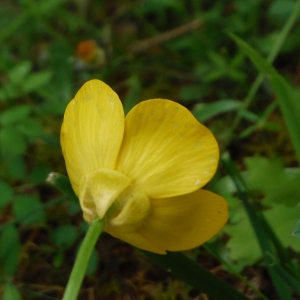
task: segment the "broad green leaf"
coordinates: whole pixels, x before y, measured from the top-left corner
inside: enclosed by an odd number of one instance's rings
[[[22,90],[20,86],[21,85],[16,85],[16,84],[12,82],[8,82],[0,88],[0,101],[2,101],[15,98],[21,94],[22,94]]]
[[[8,171],[12,178],[17,179],[23,179],[25,175],[26,171],[26,167],[25,162],[20,156],[17,156],[13,157],[9,162],[8,167]]]
[[[10,185],[9,185],[5,182],[4,181],[0,181],[0,208],[1,208],[5,205],[12,199],[13,195],[13,190]]]
[[[275,70],[271,64],[266,61],[262,56],[245,42],[235,35],[231,34],[232,39],[235,41],[252,61],[258,70],[267,76],[275,93],[277,97],[278,102],[286,123],[293,144],[299,161],[300,163],[300,137],[299,133],[300,127],[300,120],[299,116],[300,108],[300,103],[299,99],[295,95],[295,93],[291,87],[283,77]]]
[[[9,80],[14,83],[19,83],[23,80],[25,79],[25,78],[29,73],[31,71],[32,65],[30,61],[22,61],[9,71],[7,75],[8,75]]]
[[[200,98],[203,93],[201,89],[201,86],[197,84],[198,85],[193,84],[195,85],[184,86],[184,87],[180,89],[180,98],[183,102],[187,103],[195,100],[200,99]]]
[[[32,182],[36,184],[42,183],[43,181],[44,183],[48,176],[48,175],[51,171],[52,170],[48,167],[44,166],[36,166],[31,172],[29,177]]]
[[[246,177],[253,190],[261,192],[264,197],[263,203],[269,207],[263,213],[271,228],[273,228],[279,240],[285,248],[289,247],[296,251],[300,250],[300,242],[292,236],[292,232],[293,228],[300,216],[300,210],[296,206],[300,201],[299,180],[300,170],[284,170],[282,164],[279,159],[270,160],[260,157],[246,158],[246,163],[248,170]],[[258,261],[262,256],[262,254],[253,229],[243,207],[234,205],[231,209],[231,215],[230,222],[223,230],[231,236],[225,247],[230,251],[230,256],[232,260],[239,262],[240,265],[250,265]],[[223,179],[221,183],[221,187],[225,188],[232,185]],[[235,192],[232,187],[227,191]]]
[[[262,257],[262,253],[249,219],[245,210],[240,206],[234,213],[235,216],[234,219],[237,222],[234,224],[229,224],[225,226],[224,231],[229,234],[230,238],[226,245],[226,247],[229,251],[231,259],[237,262],[243,266],[252,265],[258,261]]]
[[[67,212],[71,215],[77,214],[77,213],[81,212],[81,208],[79,202],[72,201],[68,201],[67,204],[66,208]]]
[[[3,300],[22,300],[21,295],[19,292],[18,288],[14,285],[10,283],[5,283],[4,287],[3,296]]]
[[[273,208],[268,210],[264,212],[266,218],[274,230],[279,239],[284,246],[292,249],[299,253],[300,249],[300,245],[299,240],[295,239],[295,238],[292,234],[293,229],[295,224],[300,217],[300,207],[288,207],[283,204],[276,204]]]
[[[237,100],[233,100],[229,99],[230,100],[222,100],[218,101],[208,104],[198,104],[192,111],[193,115],[201,122],[205,122],[214,117],[220,114],[225,113],[236,110],[240,108],[241,108],[241,102]]]
[[[63,248],[67,248],[73,244],[76,240],[78,236],[78,229],[75,227],[71,225],[63,225],[54,230],[51,234],[51,238],[54,243],[58,246]]]
[[[26,118],[19,123],[17,127],[19,131],[23,133],[25,135],[30,138],[34,138],[42,136],[44,133],[43,128],[40,123],[36,120],[31,118]]]
[[[32,109],[30,105],[20,105],[8,109],[2,113],[0,115],[0,124],[3,126],[9,125],[10,124],[15,123],[21,120],[26,119]]]
[[[269,8],[268,13],[269,17],[273,19],[276,18],[284,20],[288,18],[294,8],[295,2],[296,1],[290,0],[276,0],[272,2]]]
[[[8,226],[4,228],[5,229],[1,232],[0,239],[0,255],[1,265],[3,266],[5,274],[8,276],[13,276],[17,268],[19,259],[19,254],[21,246],[20,244],[18,231],[17,230],[14,226]]]
[[[45,212],[43,204],[41,202],[37,196],[36,196],[20,195],[22,196],[17,196],[13,204],[13,211],[16,217],[20,219],[21,223],[26,224],[34,224],[43,222],[45,218]]]
[[[7,127],[0,129],[0,141],[1,149],[2,153],[4,156],[8,154],[20,155],[24,154],[24,153],[26,149],[26,142],[22,134],[21,134],[15,129],[10,126],[11,127]]]
[[[43,72],[39,72],[31,74],[22,84],[22,85],[24,92],[31,92],[36,90],[50,81],[52,76],[52,72],[50,71],[41,71]]]
[[[300,201],[300,169],[297,169],[293,172],[285,170],[280,159],[279,158],[269,159],[258,156],[255,157],[247,158],[246,157],[245,162],[249,171],[247,179],[249,184],[253,190],[260,191],[265,195],[263,202],[267,205],[271,205],[274,203],[281,203],[287,206],[295,207]]]

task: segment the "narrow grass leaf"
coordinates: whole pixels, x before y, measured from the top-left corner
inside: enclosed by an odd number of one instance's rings
[[[255,50],[251,46],[241,39],[233,34],[230,34],[231,37],[237,44],[246,54],[251,60],[258,70],[268,77],[269,81],[277,97],[278,102],[284,118],[298,158],[299,163],[300,161],[300,138],[299,134],[300,126],[300,120],[299,116],[300,112],[300,101],[295,96],[295,94],[292,88],[280,74],[276,70],[272,65]]]
[[[222,100],[218,101],[205,105],[200,104],[195,107],[192,112],[195,117],[201,122],[205,122],[214,117],[220,114],[229,112],[237,110],[241,108],[242,107],[242,103],[240,101],[232,99],[228,99],[226,100]]]
[[[195,288],[211,297],[216,300],[249,300],[249,298],[244,295],[236,290],[224,281],[214,275],[207,270],[200,266],[195,262],[190,259],[183,254],[178,252],[169,252],[165,255],[161,255],[142,250],[139,251],[149,258],[154,262],[165,269],[171,274],[184,281]]]

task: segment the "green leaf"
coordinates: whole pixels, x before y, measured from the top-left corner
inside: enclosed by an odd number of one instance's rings
[[[32,109],[30,105],[19,105],[8,109],[2,113],[0,115],[0,123],[3,127],[4,126],[15,123],[26,118],[28,116]]]
[[[27,78],[23,83],[22,86],[25,93],[31,92],[36,90],[42,86],[50,82],[52,76],[52,72],[50,71],[43,71],[41,72],[34,73]]]
[[[2,208],[4,206],[12,199],[13,195],[13,189],[5,182],[4,181],[0,181],[0,208]]]
[[[275,70],[271,64],[266,61],[262,56],[245,42],[235,35],[231,34],[232,39],[238,44],[245,53],[252,61],[258,70],[267,76],[274,91],[277,97],[278,102],[286,123],[293,144],[299,161],[300,163],[300,137],[299,133],[300,125],[300,120],[299,116],[300,108],[300,102],[296,96],[295,93],[291,87],[281,75]]]
[[[8,75],[9,80],[14,83],[19,83],[23,80],[25,79],[25,78],[29,73],[31,71],[32,65],[30,61],[23,61],[19,63],[16,66],[10,70],[7,75]]]
[[[81,209],[79,202],[72,201],[68,201],[66,208],[68,213],[71,215],[73,215],[78,213],[82,210]]]
[[[180,98],[183,102],[187,103],[192,101],[195,100],[200,99],[201,95],[203,94],[201,89],[200,85],[189,85],[191,86],[186,86],[182,88],[181,87],[180,94]]]
[[[37,196],[34,196],[23,195],[16,197],[16,198],[13,204],[13,211],[16,217],[20,219],[20,221],[24,224],[34,224],[39,223],[44,221],[45,217],[45,213],[43,204],[41,202]]]
[[[17,179],[23,179],[25,175],[26,171],[26,166],[24,161],[21,157],[17,156],[10,160],[8,167],[9,174],[14,178]]]
[[[270,160],[260,157],[246,158],[246,163],[248,170],[246,178],[253,189],[262,193],[265,197],[263,201],[269,207],[263,213],[271,228],[273,228],[279,240],[284,248],[289,247],[296,251],[300,251],[300,243],[292,235],[292,230],[295,224],[300,217],[300,210],[295,205],[300,201],[299,184],[299,173],[296,169],[292,172],[288,170],[284,170],[282,164],[279,159]],[[224,231],[231,236],[225,247],[230,251],[230,256],[232,260],[237,261],[242,265],[250,265],[258,261],[262,256],[256,237],[246,213],[242,205],[234,206],[231,209],[231,223],[225,226]],[[226,182],[223,178],[221,186],[226,188]],[[231,186],[230,191],[235,192]]]
[[[54,230],[51,234],[51,238],[54,243],[59,247],[66,248],[70,247],[76,240],[78,236],[78,229],[75,227],[71,225],[63,225]]]
[[[30,180],[31,181],[36,184],[38,184],[46,181],[48,175],[51,171],[52,170],[48,167],[44,166],[36,166],[32,171],[29,176]]]
[[[0,255],[1,265],[3,266],[5,274],[8,276],[13,276],[17,268],[19,259],[19,254],[21,246],[19,239],[19,235],[17,229],[13,226],[7,226],[2,232],[0,238]]]
[[[3,300],[22,300],[21,295],[19,292],[18,288],[14,285],[10,283],[5,283],[4,287],[3,296]]]
[[[245,162],[249,171],[247,179],[252,189],[260,191],[265,195],[263,202],[267,205],[271,205],[274,203],[280,203],[294,207],[300,202],[300,170],[296,168],[293,173],[289,170],[285,170],[280,159],[278,158],[269,159],[258,156],[254,157],[246,158]]]
[[[12,82],[9,82],[2,86],[2,87],[0,90],[0,101],[11,99],[15,98],[16,97],[21,94],[20,86],[18,86]]]
[[[294,8],[295,2],[296,1],[290,0],[276,0],[272,2],[269,8],[268,14],[270,19],[278,18],[284,20],[288,18]]]
[[[278,238],[285,248],[290,248],[298,252],[300,251],[300,245],[299,241],[292,236],[293,227],[297,221],[300,217],[300,209],[297,207],[288,207],[283,204],[278,204],[273,206],[273,208],[266,211],[264,213],[265,216],[270,225],[275,231]]]
[[[192,111],[193,115],[201,122],[205,122],[214,117],[220,114],[225,113],[236,110],[240,108],[241,108],[241,102],[237,100],[233,100],[229,99],[230,100],[222,100],[208,104],[200,104],[195,107]]]
[[[1,129],[0,130],[0,141],[1,149],[3,156],[6,156],[7,154],[20,155],[24,154],[26,150],[26,142],[22,134],[21,134],[15,129],[11,127],[6,127]]]
[[[227,242],[226,247],[229,251],[231,259],[236,262],[241,266],[253,265],[255,263],[262,257],[262,252],[259,245],[249,219],[245,210],[241,205],[235,212],[235,221],[238,217],[236,224],[230,224],[226,225],[223,231],[227,233],[230,237],[229,241]]]
[[[44,133],[43,128],[40,123],[36,120],[31,118],[27,118],[27,119],[22,120],[17,126],[18,131],[23,133],[25,135],[30,138],[34,138],[41,137]]]

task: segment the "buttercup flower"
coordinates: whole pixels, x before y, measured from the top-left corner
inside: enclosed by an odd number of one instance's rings
[[[211,132],[196,120],[186,108],[170,100],[156,99],[144,101],[138,104],[129,112],[124,121],[124,114],[121,102],[115,92],[104,83],[98,80],[91,80],[84,84],[75,97],[67,106],[61,131],[61,143],[68,173],[72,186],[80,201],[84,219],[89,223],[95,218],[108,217],[104,229],[110,234],[139,248],[153,252],[163,254],[167,251],[180,251],[193,248],[207,241],[223,227],[228,217],[227,203],[223,198],[211,192],[201,189],[215,173],[219,158],[219,151],[217,143]]]

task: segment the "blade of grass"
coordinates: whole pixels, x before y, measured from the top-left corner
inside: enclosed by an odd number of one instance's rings
[[[241,275],[232,268],[230,264],[223,259],[207,242],[206,244],[204,244],[205,249],[211,254],[219,261],[233,274],[243,282],[249,287],[263,300],[268,300],[268,298],[257,289],[256,289],[254,285],[253,285]]]
[[[290,16],[284,26],[280,32],[272,49],[270,53],[267,58],[267,62],[272,63],[278,54],[288,34],[298,19],[300,12],[300,0],[298,0],[295,4],[294,8]],[[230,141],[236,128],[237,128],[243,116],[243,112],[248,108],[252,101],[259,88],[262,83],[265,76],[263,74],[259,74],[256,78],[243,102],[243,107],[237,114],[231,126],[228,131],[228,142]]]
[[[271,85],[277,97],[278,102],[284,118],[293,144],[295,149],[298,160],[300,163],[300,138],[299,134],[300,126],[300,120],[299,116],[300,108],[300,102],[295,96],[294,92],[292,88],[284,78],[274,69],[272,65],[265,60],[262,56],[245,42],[235,35],[231,34],[232,39],[236,42],[238,46],[242,49],[251,60],[258,70],[264,74],[267,75]]]
[[[165,255],[161,255],[142,250],[139,251],[149,258],[154,262],[165,269],[171,274],[184,281],[200,291],[206,294],[216,300],[249,300],[249,298],[244,295],[236,290],[224,281],[214,275],[183,254],[178,252],[169,252]]]
[[[10,22],[10,24],[3,29],[0,33],[0,43],[2,43],[8,38],[12,36],[31,18],[35,13],[37,11],[41,14],[48,13],[59,5],[69,0],[51,0],[53,1],[48,1],[42,2],[33,6],[33,7],[26,10],[16,18]]]
[[[279,266],[277,268],[277,272],[281,275],[282,279],[283,277],[287,283],[300,295],[300,287],[299,280],[298,280],[288,273],[283,267]]]

